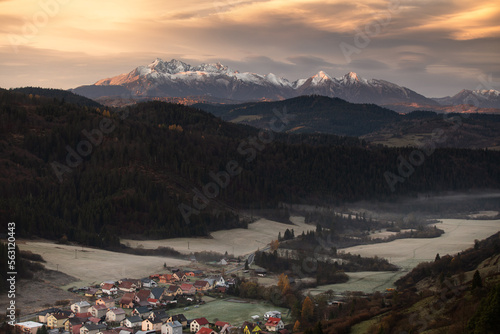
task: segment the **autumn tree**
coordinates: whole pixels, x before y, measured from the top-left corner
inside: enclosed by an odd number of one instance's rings
[[[310,299],[308,295],[304,300],[302,306],[302,310],[301,315],[304,322],[310,322],[312,319],[314,311],[314,305],[311,299]]]
[[[289,281],[288,276],[283,273],[279,276],[278,286],[280,289],[283,295],[285,295],[287,291],[291,290],[290,289],[290,285]]]
[[[277,240],[273,240],[273,242],[272,240],[270,244],[271,250],[272,251],[274,251],[278,249],[279,245],[279,241]]]
[[[293,332],[297,332],[300,331],[300,324],[299,320],[296,320],[296,321],[293,327]]]

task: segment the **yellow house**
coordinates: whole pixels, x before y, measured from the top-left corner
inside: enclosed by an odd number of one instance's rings
[[[60,328],[64,328],[64,324],[65,322],[68,318],[66,315],[58,313],[54,313],[47,317],[47,326],[49,329]]]
[[[246,334],[253,334],[261,332],[262,330],[257,324],[247,323],[243,325],[243,333]]]

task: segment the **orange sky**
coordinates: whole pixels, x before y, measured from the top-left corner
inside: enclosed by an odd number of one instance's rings
[[[311,75],[321,69],[334,76],[339,76],[353,70],[366,78],[376,77],[398,83],[430,96],[452,94],[463,88],[474,88],[481,83],[479,77],[492,75],[493,81],[500,81],[500,4],[496,1],[360,1],[349,3],[342,1],[303,1],[299,0],[243,1],[229,0],[215,1],[103,0],[0,0],[0,86],[5,88],[30,85],[60,88],[68,88],[91,83],[103,78],[130,71],[137,66],[146,64],[158,57],[165,59],[177,58],[195,65],[201,62],[220,61],[236,69],[261,73],[273,72],[292,80]],[[368,42],[360,40],[361,33],[368,35]],[[499,83],[492,82],[492,88],[500,89]]]

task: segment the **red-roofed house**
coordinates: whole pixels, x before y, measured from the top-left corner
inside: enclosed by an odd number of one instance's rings
[[[83,325],[84,324],[80,324],[72,326],[71,331],[72,334],[80,334],[80,330]]]
[[[224,326],[229,324],[228,322],[218,321],[216,321],[214,325],[220,330],[224,327]]]
[[[83,313],[77,313],[76,312],[75,317],[86,320],[87,319],[90,317],[92,317],[92,314],[90,312],[87,312]]]
[[[179,286],[175,285],[171,285],[165,290],[164,294],[168,296],[173,296],[182,295],[183,291],[182,290]]]
[[[151,293],[151,291],[149,290],[143,289],[137,292],[136,291],[135,297],[135,301],[138,303],[142,301],[147,301]]]
[[[199,291],[205,291],[210,289],[211,288],[210,283],[204,280],[200,280],[198,281],[197,281],[193,284],[196,290]]]
[[[174,281],[176,281],[175,280],[172,274],[162,274],[164,275],[159,275],[159,282],[162,283],[170,283]]]
[[[190,325],[190,330],[192,333],[196,333],[197,332],[203,327],[207,328],[209,327],[209,323],[207,319],[205,318],[197,318],[192,321]]]
[[[108,283],[104,283],[101,288],[102,292],[105,294],[109,295],[113,295],[117,294],[118,289],[115,284]]]
[[[118,285],[119,290],[126,292],[132,292],[136,291],[137,287],[138,286],[134,283],[130,281],[123,281]]]
[[[207,328],[203,327],[199,329],[196,334],[217,334],[216,332],[209,328]]]
[[[192,284],[184,283],[180,285],[180,287],[184,295],[185,294],[190,295],[194,295],[196,293],[196,289]]]
[[[270,317],[267,321],[265,325],[267,330],[270,331],[278,331],[284,328],[284,324],[282,320],[279,318]]]

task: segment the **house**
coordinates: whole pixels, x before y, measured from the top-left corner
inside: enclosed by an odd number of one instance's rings
[[[50,315],[47,317],[47,328],[51,329],[58,328],[64,328],[64,323],[68,318],[68,316],[64,314],[59,313],[55,313]]]
[[[119,306],[122,308],[133,308],[134,306],[134,304],[135,294],[131,292],[127,293],[125,293],[119,302]]]
[[[80,330],[83,325],[83,322],[82,324],[76,325],[73,326],[71,331],[68,333],[75,334],[80,334]]]
[[[160,319],[151,319],[147,318],[142,321],[142,330],[145,331],[150,330],[154,330],[155,332],[159,332],[161,331],[161,327],[163,323],[164,322]]]
[[[196,281],[193,285],[195,287],[196,291],[205,291],[210,289],[211,287],[209,283],[207,281],[203,280],[198,280],[200,281]]]
[[[171,285],[165,290],[164,294],[167,296],[173,296],[182,295],[183,293],[182,289],[179,286],[175,285]]]
[[[162,283],[170,283],[174,281],[175,281],[174,276],[171,274],[164,274],[159,276],[159,282]]]
[[[161,334],[182,334],[182,327],[183,327],[181,323],[177,321],[173,321],[175,322],[170,322],[164,323],[161,327]]]
[[[71,305],[71,310],[75,313],[87,313],[91,305],[86,301],[81,301]]]
[[[135,293],[135,302],[140,303],[138,302],[144,301],[148,301],[146,300],[150,297],[151,291],[149,290],[142,289]]]
[[[121,325],[129,328],[140,327],[142,327],[142,323],[143,319],[139,316],[132,316],[127,318],[126,317],[123,321],[122,319]]]
[[[178,281],[186,281],[187,279],[187,277],[185,273],[180,271],[177,272],[173,274],[173,278]]]
[[[134,316],[139,316],[144,319],[145,318],[149,315],[150,311],[150,308],[146,306],[140,306],[142,307],[138,307],[134,308],[134,309],[131,314]]]
[[[220,286],[216,288],[216,292],[222,293],[225,294],[227,290],[228,289],[224,286],[225,287],[220,287]]]
[[[225,259],[221,259],[217,264],[220,265],[224,265],[222,266],[228,265],[228,263]]]
[[[101,289],[103,294],[112,295],[113,295],[117,294],[118,290],[118,289],[114,283],[106,283],[102,285]]]
[[[169,317],[165,312],[164,310],[157,310],[155,311],[151,311],[148,316],[149,319],[154,319],[152,320],[159,319],[163,321],[166,321]]]
[[[216,321],[214,325],[217,329],[221,330],[224,326],[229,325],[229,323],[227,322],[220,321]]]
[[[209,278],[214,280],[213,286],[226,286],[226,283],[223,277],[224,276],[212,276]]]
[[[281,312],[279,311],[273,310],[275,311],[269,311],[264,314],[264,318],[267,322],[268,319],[272,317],[276,318],[280,318],[281,320]]]
[[[242,332],[240,328],[227,324],[221,329],[219,333],[222,334],[230,334],[237,333],[241,334]]]
[[[86,290],[85,295],[85,296],[90,297],[101,296],[99,295],[103,294],[102,290],[99,288],[90,288]]]
[[[74,327],[80,325],[78,328],[78,332],[79,334],[79,329],[83,323],[83,320],[79,318],[75,317],[70,317],[72,318],[68,318],[64,323],[64,330],[71,333],[72,332]]]
[[[37,330],[43,326],[43,324],[38,322],[28,321],[25,322],[15,323],[16,330],[16,333],[35,334],[36,334]]]
[[[120,322],[125,319],[126,314],[124,310],[121,308],[113,308],[115,309],[110,309],[106,314],[106,321],[111,322]]]
[[[140,280],[143,287],[147,288],[151,288],[156,287],[158,286],[157,282],[149,278],[144,278]]]
[[[57,308],[48,308],[50,309],[46,309],[37,313],[38,318],[38,322],[42,323],[47,323],[47,317],[52,314],[55,313],[57,313],[61,310]]]
[[[203,317],[204,318],[199,318],[192,320],[190,326],[190,330],[193,334],[194,333],[198,332],[200,328],[204,327],[207,328],[209,327],[209,323],[207,319]]]
[[[148,298],[147,302],[153,307],[160,306],[161,304],[159,300],[158,299]]]
[[[103,305],[107,307],[107,308],[111,308],[115,306],[115,300],[111,297],[102,297],[98,299],[95,302],[96,305]]]
[[[118,285],[118,289],[121,291],[128,292],[135,292],[137,288],[137,286],[134,282],[130,281],[123,281]]]
[[[162,297],[164,293],[165,289],[161,287],[156,287],[151,289],[149,298],[158,299],[159,301]]]
[[[89,308],[89,312],[91,313],[93,317],[100,318],[103,316],[105,316],[109,308],[104,305],[94,305]]]
[[[176,314],[178,315],[174,315],[167,319],[167,322],[174,322],[176,321],[180,323],[184,327],[186,327],[188,323],[187,318],[182,314]]]
[[[87,323],[95,323],[93,324],[103,323],[103,321],[99,318],[93,317],[89,317],[87,321]]]
[[[96,334],[100,331],[106,329],[107,326],[104,324],[90,324],[89,323],[82,325],[82,327],[80,329],[80,334]]]
[[[89,312],[85,312],[87,313],[77,313],[76,312],[75,317],[77,317],[83,320],[84,321],[85,321],[90,317],[92,317],[92,314]]]
[[[284,324],[280,317],[278,318],[270,317],[267,321],[265,325],[266,329],[269,331],[273,331],[275,332],[280,330],[284,328]]]
[[[194,295],[196,293],[196,289],[192,284],[184,283],[182,285],[181,283],[180,289],[181,289],[183,294],[188,295]]]
[[[207,328],[203,327],[199,329],[196,334],[218,334],[215,331],[210,328]]]
[[[258,324],[245,322],[241,328],[244,334],[253,334],[260,333],[262,330]]]

